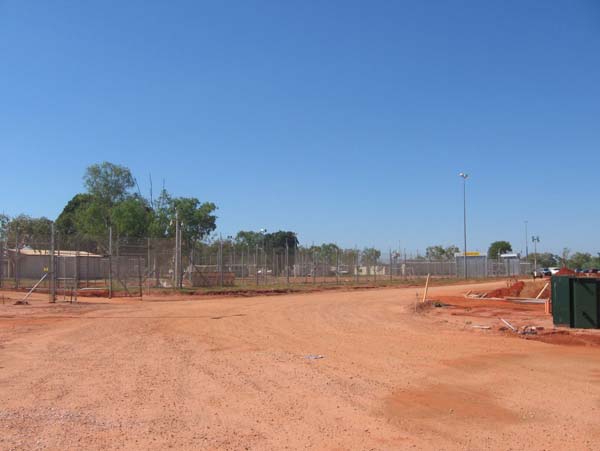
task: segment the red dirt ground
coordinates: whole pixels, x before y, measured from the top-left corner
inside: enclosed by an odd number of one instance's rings
[[[436,308],[433,303],[416,308],[423,289],[397,288],[249,297],[162,297],[139,299],[85,299],[78,303],[48,304],[45,297],[36,295],[30,306],[0,305],[0,449],[162,450],[167,449],[269,450],[278,449],[353,450],[555,449],[600,450],[600,348],[589,345],[599,334],[554,330],[541,305],[465,299],[462,294],[469,290],[488,291],[506,285],[501,283],[430,288],[429,297],[452,305]],[[502,329],[501,317],[517,326],[532,325],[544,327],[543,341],[518,338],[522,336]],[[585,346],[558,346],[565,338],[591,341]],[[3,293],[14,300],[23,293]],[[486,323],[491,329],[472,328]]]

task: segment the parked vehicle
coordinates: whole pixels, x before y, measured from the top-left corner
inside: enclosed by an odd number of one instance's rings
[[[550,275],[553,275],[559,272],[560,268],[556,267],[552,267],[548,268],[548,269],[550,273]]]

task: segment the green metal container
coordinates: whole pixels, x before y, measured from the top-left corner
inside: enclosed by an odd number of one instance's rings
[[[573,308],[572,327],[579,328],[600,328],[599,292],[597,279],[572,278],[572,298]]]
[[[552,276],[551,283],[552,308],[553,320],[554,325],[563,325],[573,327],[573,314],[572,291],[572,286],[571,277],[567,276]]]

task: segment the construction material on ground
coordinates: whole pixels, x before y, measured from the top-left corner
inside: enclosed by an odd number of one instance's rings
[[[324,357],[323,355],[317,354],[310,354],[305,356],[306,359],[313,360],[323,359]]]
[[[537,335],[538,333],[538,329],[542,329],[544,328],[539,328],[535,326],[529,326],[529,325],[521,328],[521,329],[519,332],[519,334],[524,335]]]
[[[27,293],[22,299],[16,302],[15,301],[15,305],[22,305],[29,304],[27,300],[36,288],[47,278],[48,274],[49,273],[45,273],[41,278]]]
[[[536,299],[540,299],[542,296],[545,290],[548,288],[549,284],[550,283],[546,283],[542,289],[536,297]]]
[[[517,328],[516,328],[511,324],[509,322],[502,318],[500,318],[502,322],[512,330],[512,331],[517,332]]]
[[[426,281],[425,288],[422,300],[421,302],[425,302],[427,297],[429,281],[430,281],[430,274],[428,274],[427,277]]]
[[[532,298],[509,297],[505,298],[505,300],[513,302],[524,303],[538,304],[542,304],[546,301],[544,299]]]
[[[487,293],[473,293],[471,290],[464,295],[467,298],[478,299],[487,298]]]

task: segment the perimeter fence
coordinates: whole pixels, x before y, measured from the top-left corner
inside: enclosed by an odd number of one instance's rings
[[[273,286],[297,284],[375,284],[399,280],[424,277],[429,274],[434,277],[464,277],[461,264],[454,260],[439,261],[408,258],[400,252],[371,249],[307,248],[296,246],[273,247],[257,245],[246,245],[230,240],[219,240],[211,242],[187,242],[181,238],[127,238],[112,236],[112,232],[96,238],[65,236],[57,233],[45,240],[21,238],[12,242],[0,240],[0,288],[28,290],[34,287],[38,290],[46,290],[66,299],[84,295],[129,296],[142,296],[152,290],[200,287],[241,287],[255,285]],[[519,261],[506,261],[483,258],[469,265],[468,277],[503,277],[524,275],[531,271],[530,265]]]

